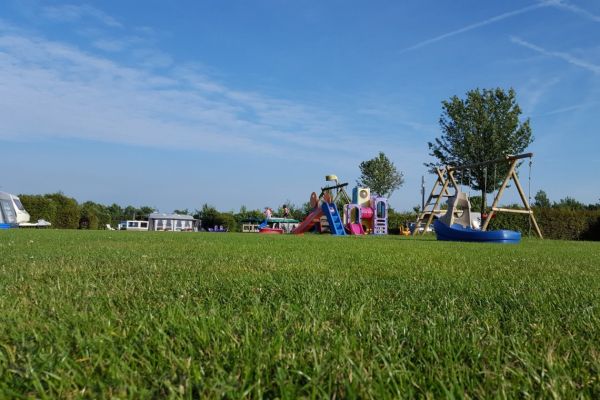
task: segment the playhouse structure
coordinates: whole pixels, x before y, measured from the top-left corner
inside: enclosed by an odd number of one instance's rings
[[[365,234],[384,235],[388,233],[388,203],[386,198],[376,195],[372,195],[369,188],[364,188],[354,187],[352,195],[352,203],[344,205],[344,222],[351,234]]]

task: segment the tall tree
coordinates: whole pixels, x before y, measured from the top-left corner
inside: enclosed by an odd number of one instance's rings
[[[197,213],[195,217],[201,219],[202,228],[207,229],[212,228],[216,225],[223,225],[223,219],[221,218],[221,214],[215,207],[205,203],[202,207],[201,210],[197,210]]]
[[[404,183],[403,173],[398,171],[394,164],[393,164],[382,151],[377,156],[369,160],[361,162],[359,166],[361,172],[361,176],[357,182],[358,185],[368,187],[373,191],[378,194],[385,197],[390,197],[392,193]]]
[[[534,198],[534,205],[537,207],[543,208],[547,208],[551,207],[551,203],[545,191],[541,190],[539,190],[536,194]]]
[[[56,192],[58,193],[44,195],[46,197],[56,204],[56,212],[55,221],[53,221],[53,226],[57,228],[72,229],[78,228],[79,224],[79,206],[76,200],[66,196],[61,192]]]
[[[507,91],[500,88],[494,89],[477,89],[467,92],[465,100],[455,96],[442,103],[442,113],[439,122],[443,134],[433,142],[429,142],[430,155],[438,160],[424,165],[432,168],[445,165],[456,166],[477,163],[499,158],[508,155],[521,153],[533,142],[529,119],[522,122],[518,119],[522,112],[516,101],[516,94],[512,88]],[[456,177],[476,190],[480,190],[482,197],[482,210],[486,208],[486,194],[494,191],[508,171],[508,163],[500,163],[495,166],[479,167],[462,171],[457,169]]]

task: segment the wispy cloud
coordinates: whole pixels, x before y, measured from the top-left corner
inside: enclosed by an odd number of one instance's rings
[[[418,49],[454,36],[476,29],[522,14],[550,5],[546,2],[540,2],[526,7],[500,14],[478,22],[464,26],[464,27],[448,32],[426,40],[419,42],[400,51],[402,53]]]
[[[388,144],[384,139],[373,145],[349,123],[323,109],[258,93],[238,90],[215,80],[192,67],[170,67],[159,73],[140,65],[135,67],[125,66],[108,58],[95,55],[64,43],[52,41],[20,31],[0,29],[0,118],[2,125],[0,140],[36,140],[42,138],[71,138],[163,148],[190,148],[219,152],[255,152],[288,158],[321,155],[325,158],[335,148],[337,158],[355,158],[366,151],[375,152],[382,146],[392,149],[403,146],[397,140]]]
[[[66,5],[48,6],[44,7],[41,14],[46,18],[56,21],[67,22],[75,22],[84,19],[89,18],[110,27],[121,27],[123,26],[118,20],[101,10],[89,5],[76,5],[64,4]]]
[[[539,76],[534,76],[518,91],[521,93],[521,104],[525,113],[530,114],[534,113],[540,102],[542,102],[552,87],[560,83],[561,79],[559,77]]]
[[[514,43],[544,55],[560,59],[568,63],[578,67],[583,68],[596,74],[600,74],[600,66],[578,58],[566,52],[550,51],[515,36],[511,36],[509,40]]]
[[[105,37],[94,40],[92,43],[93,46],[101,50],[109,52],[118,52],[126,50],[133,46],[134,46],[143,42],[143,40],[137,37],[113,38],[108,38]]]
[[[563,107],[546,112],[536,115],[536,117],[542,117],[565,113],[582,109],[586,109],[591,107],[596,106],[600,103],[596,101],[592,101],[594,102],[589,102]]]
[[[600,16],[594,14],[589,11],[578,6],[561,0],[546,0],[545,3],[554,7],[569,11],[579,15],[595,22],[600,22]]]

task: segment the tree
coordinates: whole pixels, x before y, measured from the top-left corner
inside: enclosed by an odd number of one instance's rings
[[[139,217],[146,219],[150,216],[149,215],[155,212],[155,210],[153,207],[147,206],[141,206],[137,211],[138,218]]]
[[[220,215],[219,211],[213,206],[209,205],[205,203],[202,207],[201,210],[197,211],[196,218],[201,219],[202,228],[207,229],[212,228],[216,225],[223,225],[223,220]]]
[[[135,220],[138,215],[138,210],[134,207],[130,205],[128,205],[123,209],[123,213],[121,219],[124,220]]]
[[[586,205],[579,201],[571,197],[567,196],[566,198],[562,199],[557,203],[553,203],[555,208],[572,210],[582,210],[586,208]]]
[[[31,195],[19,194],[19,197],[23,205],[30,215],[31,222],[34,222],[40,219],[43,219],[50,222],[56,227],[56,223],[57,207],[58,203],[54,202],[51,198],[41,195]]]
[[[369,187],[374,192],[385,197],[390,197],[392,193],[404,183],[403,173],[398,171],[393,163],[387,157],[383,152],[379,152],[378,156],[372,159],[360,163],[359,167],[361,172],[361,176],[357,182],[359,186]]]
[[[56,213],[55,220],[52,221],[54,228],[75,229],[79,227],[79,205],[75,199],[66,196],[61,192],[45,195],[45,197],[51,200],[56,206]]]
[[[551,207],[551,203],[545,191],[541,190],[539,191],[538,191],[534,197],[534,204],[536,207],[543,208],[547,208]]]
[[[507,92],[500,88],[483,90],[477,89],[467,92],[465,100],[455,96],[442,103],[442,114],[439,121],[442,132],[442,136],[429,143],[430,155],[437,158],[437,162],[424,164],[432,169],[441,166],[457,166],[482,162],[499,158],[509,155],[522,153],[533,141],[529,120],[519,121],[521,110],[516,101],[515,91],[511,88]],[[456,178],[467,184],[475,190],[480,190],[482,197],[482,210],[486,208],[486,194],[494,191],[501,183],[508,170],[508,163],[500,163],[495,166],[479,167],[463,171],[456,170]]]

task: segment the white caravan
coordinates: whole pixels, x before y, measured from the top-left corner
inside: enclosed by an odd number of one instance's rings
[[[34,227],[44,227],[52,225],[48,222],[40,219],[37,223],[30,223],[30,215],[25,209],[18,197],[9,193],[4,192],[0,192],[0,223],[7,226]]]
[[[121,221],[118,226],[119,231],[120,230],[139,231],[148,231],[148,221],[126,220],[128,221]]]
[[[17,196],[4,192],[0,192],[0,223],[10,224],[13,225],[17,225],[20,223],[24,223],[29,222],[30,216],[25,209],[22,204],[20,200]]]

